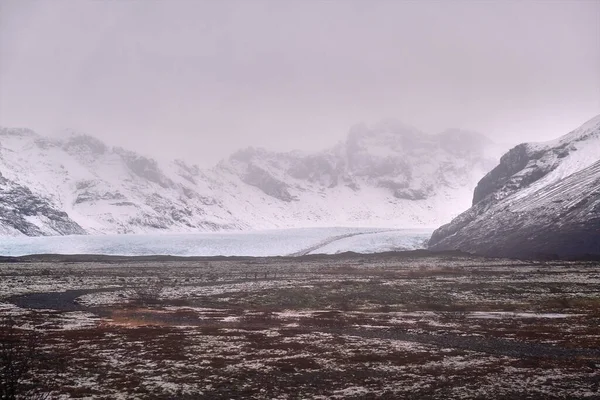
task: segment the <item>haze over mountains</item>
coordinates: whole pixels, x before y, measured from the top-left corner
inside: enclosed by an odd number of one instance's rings
[[[351,129],[345,141],[331,148],[311,154],[297,152],[277,153],[255,148],[240,150],[210,169],[202,169],[181,161],[161,163],[128,150],[111,147],[90,136],[74,135],[66,139],[43,137],[30,130],[0,128],[0,235],[46,235],[208,231],[320,226],[436,227],[468,208],[476,182],[496,164],[502,148],[480,134],[458,130],[448,130],[436,135],[429,135],[394,121],[386,121],[373,126],[357,125]]]
[[[600,114],[570,133],[556,140],[543,143],[527,143],[516,146],[502,157],[499,165],[486,175],[478,184],[474,192],[473,206],[450,223],[441,227],[433,233],[428,246],[435,250],[458,249],[465,251],[494,256],[529,257],[554,255],[564,257],[580,256],[587,254],[600,255]]]

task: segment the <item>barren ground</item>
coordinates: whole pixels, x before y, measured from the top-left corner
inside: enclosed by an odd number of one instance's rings
[[[62,363],[60,369],[39,363],[31,375],[52,398],[123,399],[214,399],[245,398],[268,399],[376,399],[443,399],[456,398],[505,399],[600,398],[600,262],[530,262],[451,255],[408,254],[346,255],[323,257],[192,260],[107,259],[36,261],[30,260],[0,264],[0,319],[13,319],[22,334],[35,331],[39,351]]]

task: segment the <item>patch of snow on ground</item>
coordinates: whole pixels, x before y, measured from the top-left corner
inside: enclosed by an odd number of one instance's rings
[[[364,395],[370,392],[369,391],[369,390],[364,387],[360,386],[350,386],[346,388],[341,390],[336,390],[334,393],[333,397],[336,398],[340,398],[338,397],[344,398],[348,396],[357,396]]]
[[[536,318],[559,319],[565,318],[576,317],[581,316],[581,314],[573,314],[551,313],[544,313],[522,312],[490,312],[477,311],[468,313],[467,318],[488,319],[515,318]]]
[[[81,296],[77,298],[77,303],[85,305],[89,307],[98,306],[105,306],[123,303],[130,295],[128,291],[124,290],[122,291],[118,291],[100,292],[92,293]]]
[[[21,308],[15,305],[10,303],[0,302],[0,315],[5,316],[13,316],[25,314],[29,313],[32,311],[25,309]]]
[[[61,315],[61,328],[65,330],[74,330],[88,328],[95,326],[98,322],[101,319],[92,313],[88,312],[71,312],[65,313]]]

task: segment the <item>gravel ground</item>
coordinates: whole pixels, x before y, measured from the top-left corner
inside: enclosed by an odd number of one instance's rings
[[[408,254],[317,256],[286,258],[137,259],[52,256],[0,263],[0,318],[14,320],[18,335],[35,334],[42,360],[64,360],[65,367],[58,372],[53,363],[34,363],[28,381],[55,399],[215,399],[224,398],[287,399],[373,399],[377,398],[480,399],[600,399],[600,264],[596,262],[536,262],[472,257],[455,253],[438,255],[415,252]],[[2,336],[9,331],[0,326]]]

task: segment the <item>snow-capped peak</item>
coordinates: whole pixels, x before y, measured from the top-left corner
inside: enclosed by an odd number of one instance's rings
[[[242,149],[212,168],[204,170],[180,161],[160,162],[128,150],[109,146],[92,136],[72,132],[61,139],[42,137],[28,130],[0,129],[0,171],[12,193],[20,193],[20,200],[1,191],[5,205],[0,211],[0,225],[9,226],[5,231],[33,234],[64,234],[70,225],[90,233],[125,233],[159,231],[199,231],[233,229],[256,229],[313,226],[334,226],[433,227],[469,206],[470,193],[476,182],[496,161],[486,155],[486,142],[482,140],[465,155],[444,142],[454,134],[428,135],[397,122],[387,121],[370,127],[365,125],[354,127],[344,142],[323,151],[309,154],[298,152],[277,153],[257,148]],[[11,225],[18,201],[27,201],[23,196],[37,199],[38,204],[47,206],[36,208],[23,229]],[[52,215],[64,222],[60,230],[54,229],[37,210],[51,209],[63,211]]]

